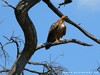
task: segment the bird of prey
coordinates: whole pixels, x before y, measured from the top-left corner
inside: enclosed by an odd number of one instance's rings
[[[60,38],[62,38],[66,33],[66,25],[64,23],[65,19],[67,19],[67,17],[65,16],[63,16],[56,21],[58,22],[53,23],[51,26],[48,34],[47,43],[52,43],[60,40]],[[50,47],[50,45],[48,45],[44,48],[49,49]]]

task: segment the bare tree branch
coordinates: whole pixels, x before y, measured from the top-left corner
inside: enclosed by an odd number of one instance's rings
[[[27,63],[36,50],[37,42],[37,35],[36,30],[33,23],[32,22],[29,17],[28,14],[29,9],[39,2],[41,1],[39,0],[20,0],[20,1],[17,5],[15,9],[15,15],[18,22],[24,33],[25,39],[25,45],[23,46],[25,46],[21,53],[16,60],[10,71],[9,71],[8,75],[20,75],[24,68]]]
[[[8,57],[11,57],[9,55],[4,48],[6,48],[4,47],[12,43],[14,43],[16,45],[17,49],[17,57],[18,57],[20,49],[19,45],[19,41],[20,43],[21,41],[18,37],[14,37],[13,35],[9,38],[8,38],[5,36],[3,36],[8,42],[4,44],[3,45],[0,41],[0,47],[2,51],[4,58],[4,65],[5,65],[3,69],[5,70],[6,69],[6,65]]]
[[[32,73],[36,73],[40,75],[45,75],[55,73],[55,74],[60,73],[60,71],[64,70],[63,67],[57,66],[53,66],[53,63],[55,63],[53,60],[52,64],[50,61],[50,63],[46,62],[28,62],[28,64],[30,64],[40,66],[38,65],[43,66],[44,66],[45,69],[46,67],[47,71],[46,72],[44,68],[44,70],[43,72],[39,72],[34,70],[31,70],[27,68],[24,68],[24,70]],[[87,46],[92,46],[92,45],[79,41],[75,39],[66,39],[62,40],[59,40],[59,42],[49,43],[45,44],[47,43],[43,43],[46,45],[44,47],[48,45],[54,46],[57,45],[69,43],[76,43],[80,45]],[[6,45],[7,45],[11,43],[15,43],[17,48],[17,45],[19,48],[18,41],[19,38],[13,35],[9,38],[8,38],[5,36],[3,36],[4,38],[8,40],[9,41],[5,44],[0,46],[2,46],[3,49]],[[42,48],[43,44],[40,46],[41,45],[37,46],[37,49],[43,48],[43,46]],[[5,69],[0,72],[9,72],[4,68]],[[17,43],[17,44],[16,45],[16,43]]]
[[[63,74],[61,73],[65,71],[68,72],[68,70],[62,66],[61,65],[57,65],[57,63],[55,62],[50,63],[46,61],[44,62],[28,62],[28,64],[37,65],[45,66],[43,67],[47,69],[42,72],[37,72],[36,70],[35,73],[38,73],[40,75],[58,75]],[[29,70],[30,72],[34,72],[33,70]]]
[[[29,70],[31,69],[24,68],[24,70],[29,72],[39,74],[39,75],[42,74],[46,74],[50,71],[46,72],[38,72],[34,70]],[[11,71],[9,70],[11,69],[2,69],[4,70],[0,70],[0,73],[7,72]]]
[[[25,46],[24,48],[16,60],[12,67],[8,73],[8,75],[20,75],[21,73],[24,69],[31,72],[35,72],[32,70],[31,70],[24,68],[27,63],[31,64],[33,64],[28,62],[29,60],[36,50],[46,47],[48,45],[52,46],[68,43],[75,43],[85,46],[91,46],[93,45],[89,44],[79,41],[75,39],[68,39],[60,40],[59,42],[49,43],[45,43],[41,45],[37,46],[37,35],[34,25],[30,19],[28,15],[28,13],[29,9],[39,2],[41,1],[39,0],[19,0],[21,1],[17,4],[16,8],[14,7],[4,0],[1,1],[3,1],[10,7],[14,9],[15,15],[18,22],[24,33],[25,39]],[[72,21],[68,18],[67,17],[66,22],[67,22],[71,24],[77,28],[82,32],[88,37],[96,42],[100,44],[100,40],[96,38],[81,27],[77,24]],[[51,0],[43,0],[53,12],[54,12],[60,17],[64,15],[56,8],[55,7],[50,1]],[[19,55],[19,46],[17,41],[13,39],[9,39],[7,38],[8,40],[12,40],[13,43],[14,41],[17,47],[18,53]],[[50,67],[53,65],[49,64],[49,68],[46,69],[48,69],[47,73],[49,70],[50,69],[56,73],[54,70],[56,67],[52,67],[54,68]],[[38,74],[41,74],[39,71]],[[47,66],[48,68],[48,65],[45,66],[45,67]],[[4,71],[2,70],[1,70],[2,72]],[[7,69],[6,71],[8,71]],[[44,66],[43,64],[42,65]]]
[[[34,73],[41,75],[43,74],[43,75],[48,73],[50,71],[44,72],[38,72],[34,70],[29,70],[31,69],[24,68],[24,70],[29,72]],[[0,73],[7,72],[11,71],[9,70],[11,69],[2,69],[4,70],[0,70]]]
[[[9,70],[10,69],[6,69],[4,70],[0,70],[0,73],[4,72],[8,72]]]
[[[14,40],[13,36],[11,39],[14,44],[15,42],[15,44],[17,48],[17,59],[20,51],[20,49],[17,39]]]
[[[11,7],[11,8],[15,9],[15,7],[9,4],[7,1],[3,0],[1,0],[7,4],[7,6]]]
[[[97,69],[93,69],[100,73],[100,66],[99,62],[97,62],[98,66]]]
[[[60,8],[60,6],[64,5],[64,7],[67,3],[68,4],[72,2],[72,0],[64,0],[64,2],[59,4],[59,7],[57,8]]]
[[[45,66],[43,67],[47,69],[45,72],[45,70],[42,72],[37,71],[28,69],[29,68],[24,68],[24,70],[29,72],[34,73],[41,75],[50,75],[54,73],[56,74],[56,73],[60,73],[60,71],[64,71],[63,67],[61,66],[56,66],[52,64],[54,63],[42,62],[28,62],[29,66],[30,64],[32,65],[36,65],[40,66],[38,65]],[[0,73],[5,72],[11,71],[8,69],[3,69],[5,70],[0,70]],[[59,74],[57,74],[57,75],[58,75]]]
[[[29,72],[34,73],[41,75],[55,75],[62,74],[63,70],[64,71],[68,72],[69,71],[65,69],[67,68],[65,68],[59,64],[55,62],[54,61],[49,63],[50,62],[45,61],[43,62],[28,62],[29,65],[35,65],[40,66],[38,65],[43,66],[44,70],[43,68],[43,72],[42,70],[41,72],[37,70],[38,71],[34,70],[30,70],[29,68],[24,68],[24,70]],[[0,70],[0,73],[7,72],[11,71],[9,70],[11,69],[4,69],[3,67],[3,70]],[[21,73],[24,74],[24,72]]]
[[[88,32],[80,26],[79,25],[75,23],[66,16],[67,18],[65,21],[79,29],[81,32],[92,40],[98,43],[99,45],[100,43],[100,39],[98,39]],[[50,1],[51,0],[43,0],[43,2],[45,2],[52,11],[60,17],[62,17],[64,14],[59,11]]]
[[[37,46],[36,50],[46,47],[47,45],[54,46],[63,44],[70,43],[74,43],[85,46],[94,46],[92,44],[88,44],[75,39],[65,39],[63,40],[59,40],[59,42],[49,43],[44,43],[40,45]]]
[[[28,62],[28,64],[37,65],[41,65],[45,67],[49,70],[49,68],[48,63],[45,63],[41,62],[43,63],[37,62]]]
[[[30,69],[25,68],[23,69],[29,72],[34,73],[41,75],[48,75],[49,71],[45,72],[38,72],[34,70],[30,70]]]
[[[20,38],[16,36],[16,37],[12,34],[13,35],[9,38],[8,38],[5,36],[3,36],[4,38],[8,40],[8,42],[3,45],[2,44],[2,48],[7,45],[12,43],[16,43],[15,44],[17,48],[17,58],[20,53],[20,50],[19,43],[23,41],[20,39],[18,39]]]
[[[3,66],[4,70],[6,68],[6,64],[7,62],[6,61],[8,56],[9,58],[8,54],[4,49],[4,47],[0,41],[0,47],[4,56],[4,68]]]

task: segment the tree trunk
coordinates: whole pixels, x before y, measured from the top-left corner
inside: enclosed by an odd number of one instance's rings
[[[29,9],[39,2],[41,0],[21,0],[18,4],[15,9],[15,15],[18,22],[24,33],[25,39],[25,45],[23,50],[16,60],[10,71],[9,70],[8,75],[20,75],[24,68],[27,63],[36,50],[37,42],[37,36],[35,28],[33,24],[28,15],[28,13]]]

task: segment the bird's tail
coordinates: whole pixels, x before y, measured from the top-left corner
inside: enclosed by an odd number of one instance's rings
[[[46,50],[50,48],[51,47],[50,43],[51,44],[50,42],[46,42],[45,50],[46,48]]]
[[[49,45],[45,47],[46,50],[50,48],[52,46]]]

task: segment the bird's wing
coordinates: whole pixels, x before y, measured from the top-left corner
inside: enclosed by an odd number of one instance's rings
[[[47,41],[48,42],[54,42],[55,40],[54,35],[55,37],[55,31],[57,30],[58,26],[58,25],[59,24],[55,23],[51,25],[48,36]]]
[[[58,24],[57,23],[53,23],[50,28],[49,33],[56,31],[57,27],[58,29]]]

